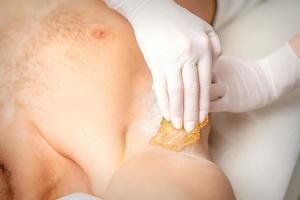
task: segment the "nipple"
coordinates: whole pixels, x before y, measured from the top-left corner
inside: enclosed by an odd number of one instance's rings
[[[202,122],[197,124],[195,128],[191,131],[190,132],[186,132],[183,128],[181,129],[177,129],[172,125],[171,121],[168,121],[164,119],[162,119],[160,123],[160,127],[157,132],[155,136],[151,139],[150,144],[155,145],[157,145],[169,150],[178,152],[182,150],[185,147],[191,144],[195,143],[200,139],[201,133],[201,129],[205,127],[208,123],[208,118],[207,118]]]

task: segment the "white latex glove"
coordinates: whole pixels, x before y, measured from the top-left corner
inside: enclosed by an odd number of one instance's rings
[[[273,102],[280,97],[296,88],[300,85],[300,61],[288,43],[287,43],[272,54],[258,61],[247,61],[230,56],[222,56],[216,61],[214,69],[214,81],[217,83],[212,86],[211,95],[214,97],[222,97],[217,100],[211,102],[210,107],[210,112],[218,112],[222,111],[235,112],[243,112],[261,108]]]
[[[172,120],[173,125],[180,130],[184,122],[184,128],[188,131],[192,130],[197,123],[204,120],[208,113],[209,107],[209,97],[210,90],[212,61],[220,55],[221,49],[218,37],[210,25],[200,18],[194,15],[184,8],[180,6],[173,0],[107,0],[108,5],[123,14],[129,21],[133,27],[137,41],[152,74],[153,80],[153,88],[156,94],[161,113],[168,120]]]

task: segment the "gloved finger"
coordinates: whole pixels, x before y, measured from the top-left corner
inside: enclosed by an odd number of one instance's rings
[[[220,41],[218,35],[214,32],[216,31],[212,31],[208,33],[208,36],[211,44],[213,55],[213,62],[217,60],[220,55],[222,54],[222,50]]]
[[[173,126],[178,129],[181,129],[183,124],[183,86],[182,75],[181,70],[177,69],[176,71],[172,71],[167,74],[167,83],[169,99],[170,109],[170,115]]]
[[[210,89],[210,102],[211,102],[223,97],[225,95],[226,91],[226,89],[223,84],[219,83],[214,83],[216,84],[211,84]]]
[[[200,102],[199,108],[200,112],[199,113],[199,121],[202,122],[204,121],[208,114],[209,107],[210,93],[211,78],[212,72],[211,74],[212,57],[211,53],[208,49],[202,56],[199,61],[198,64],[199,81],[200,85],[200,95],[199,104]]]
[[[162,115],[166,120],[170,120],[170,114],[169,99],[168,95],[167,82],[166,80],[163,76],[159,78],[161,80],[158,80],[154,78],[154,81],[153,88],[155,92],[157,98],[157,102],[160,109]]]
[[[200,90],[198,74],[198,69],[195,63],[190,62],[186,62],[182,70],[182,74],[184,87],[184,127],[187,132],[189,132],[193,130],[196,125],[198,121],[199,113],[199,96]]]

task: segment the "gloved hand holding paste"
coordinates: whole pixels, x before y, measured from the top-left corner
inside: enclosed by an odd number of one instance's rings
[[[221,56],[216,63],[214,70],[214,80],[216,83],[212,88],[211,92],[213,96],[219,96],[220,98],[210,103],[210,111],[215,112],[225,111],[232,112],[243,112],[261,108],[275,101],[280,97],[296,88],[300,86],[300,60],[289,43],[287,43],[270,55],[262,59],[255,61],[247,61],[231,56]]]
[[[218,37],[211,26],[203,20],[177,4],[174,0],[106,0],[107,4],[127,18],[133,27],[137,41],[153,77],[153,88],[156,94],[161,113],[166,120],[171,120],[175,128],[179,129],[184,127],[187,132],[191,131],[199,121],[204,121],[209,111],[209,104],[212,62],[220,55],[221,49]]]

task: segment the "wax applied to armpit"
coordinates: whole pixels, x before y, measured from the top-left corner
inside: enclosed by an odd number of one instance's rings
[[[168,121],[164,119],[162,119],[160,123],[160,127],[157,132],[155,136],[151,139],[150,144],[155,145],[157,145],[169,150],[178,152],[184,150],[182,149],[189,145],[196,143],[201,137],[201,129],[205,127],[208,123],[208,118],[207,118],[202,122],[197,124],[195,128],[190,132],[186,132],[183,128],[181,129],[177,129],[172,125],[171,121]]]

